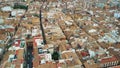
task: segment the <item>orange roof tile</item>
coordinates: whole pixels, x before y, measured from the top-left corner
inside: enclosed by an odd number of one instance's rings
[[[120,65],[116,66],[111,67],[113,68],[120,68]]]
[[[114,57],[109,58],[105,58],[101,60],[101,64],[102,63],[112,62],[117,60],[117,58],[113,56]]]

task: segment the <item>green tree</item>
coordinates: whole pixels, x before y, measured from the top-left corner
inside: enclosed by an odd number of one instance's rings
[[[28,8],[28,6],[19,4],[15,4],[13,8],[16,9],[23,9],[27,10]]]
[[[59,60],[60,55],[59,54],[57,51],[54,51],[52,55],[52,59],[55,60]]]

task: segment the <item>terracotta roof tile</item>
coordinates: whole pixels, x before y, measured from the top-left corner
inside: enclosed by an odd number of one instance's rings
[[[101,64],[102,63],[112,62],[117,60],[117,58],[113,56],[114,57],[109,58],[105,58],[101,60]]]

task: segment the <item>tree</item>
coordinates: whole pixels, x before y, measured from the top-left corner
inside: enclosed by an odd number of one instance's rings
[[[23,9],[28,10],[28,6],[19,4],[17,3],[18,4],[15,3],[13,8],[16,9]]]
[[[55,60],[59,60],[59,56],[60,56],[58,52],[56,51],[54,51],[52,55],[52,59]]]

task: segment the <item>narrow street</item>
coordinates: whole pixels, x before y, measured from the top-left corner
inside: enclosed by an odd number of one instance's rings
[[[32,46],[34,45],[30,44],[29,44],[27,48],[27,68],[32,68],[33,66],[32,60],[33,58],[32,51],[33,53],[33,47]]]

